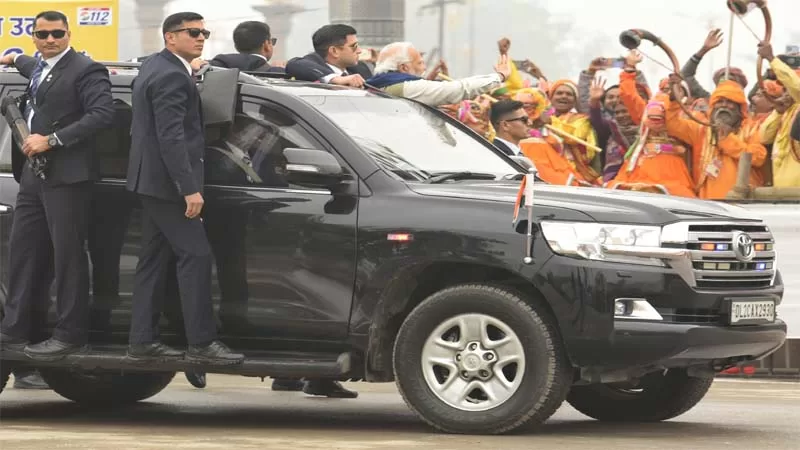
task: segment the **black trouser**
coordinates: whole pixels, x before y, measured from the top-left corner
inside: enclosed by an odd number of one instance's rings
[[[177,258],[177,278],[187,340],[189,345],[200,345],[208,343],[217,338],[211,296],[211,277],[212,255],[202,222],[199,218],[189,219],[185,216],[186,204],[140,195],[143,210],[142,225],[142,248],[136,271],[132,304],[132,314],[129,344],[146,344],[158,340],[158,321],[164,305],[168,268],[173,256]]]
[[[9,246],[10,258],[8,299],[2,324],[2,332],[13,337],[38,341],[50,307],[50,288],[55,278],[56,308],[58,320],[53,333],[54,338],[72,344],[86,344],[88,337],[88,309],[89,287],[88,262],[85,246],[88,229],[89,208],[92,192],[92,185],[90,181],[52,187],[34,175],[27,163],[22,171],[16,208],[14,212]]]

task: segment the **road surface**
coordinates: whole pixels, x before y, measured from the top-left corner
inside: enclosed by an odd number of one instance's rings
[[[194,389],[180,373],[166,390],[149,400],[125,409],[92,411],[62,399],[50,391],[22,391],[10,389],[0,395],[0,448],[19,450],[69,449],[126,450],[201,449],[326,449],[382,450],[393,449],[448,449],[497,448],[510,449],[557,448],[561,450],[586,449],[660,449],[691,448],[696,450],[730,448],[798,449],[797,420],[800,415],[800,383],[719,380],[703,402],[687,414],[668,422],[653,424],[604,424],[589,419],[565,404],[537,433],[528,432],[507,436],[478,436],[446,435],[433,432],[408,410],[392,384],[352,384],[362,394],[356,400],[337,400],[308,397],[301,393],[271,392],[261,380],[221,375],[209,375],[207,389]]]

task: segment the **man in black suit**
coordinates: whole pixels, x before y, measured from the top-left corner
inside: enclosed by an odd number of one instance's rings
[[[360,50],[356,31],[353,27],[343,24],[333,24],[324,26],[315,32],[312,38],[314,52],[300,58],[293,58],[286,64],[286,73],[298,80],[314,82],[321,82],[356,87],[363,87],[364,81],[372,76],[372,72],[365,63],[359,61]]]
[[[272,57],[277,38],[272,38],[270,28],[266,23],[257,21],[247,21],[241,23],[234,29],[233,36],[234,45],[238,53],[228,54],[219,54],[208,62],[213,66],[228,68],[237,68],[243,71],[278,73],[285,73],[284,68],[270,66],[269,61]]]
[[[163,344],[159,341],[158,321],[166,294],[166,275],[173,256],[177,257],[177,278],[188,346],[186,358],[193,362],[205,364],[236,364],[244,361],[244,355],[234,353],[218,340],[211,300],[211,276],[212,254],[200,216],[203,205],[204,161],[205,146],[199,93],[196,87],[190,62],[199,57],[210,32],[204,28],[204,17],[192,12],[180,12],[165,18],[162,29],[166,48],[144,60],[134,81],[132,100],[133,116],[131,133],[132,139],[127,179],[127,190],[137,193],[143,208],[143,245],[135,276],[128,358],[139,361],[183,358],[184,353]]]
[[[87,238],[92,182],[98,177],[93,160],[95,138],[98,132],[112,124],[114,112],[109,73],[105,67],[70,48],[70,32],[66,16],[57,11],[45,11],[35,16],[33,40],[42,57],[34,58],[23,55],[9,55],[0,59],[0,64],[14,64],[21,74],[30,80],[22,105],[31,133],[20,150],[15,145],[12,151],[13,174],[20,185],[10,239],[10,257],[9,290],[0,340],[4,350],[23,351],[31,358],[44,361],[57,360],[67,355],[87,351],[89,281],[87,256],[84,245]],[[49,291],[54,278],[55,282],[58,322],[50,338],[36,344],[28,344],[44,336],[38,336],[50,305]]]
[[[496,135],[493,141],[494,146],[510,156],[523,156],[519,147],[519,142],[523,139],[530,137],[529,130],[529,118],[527,113],[524,108],[524,104],[518,101],[508,100],[502,100],[491,105],[490,112],[490,121],[495,129]]]

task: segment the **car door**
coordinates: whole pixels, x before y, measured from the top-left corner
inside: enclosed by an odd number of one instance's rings
[[[357,191],[334,194],[328,189],[296,185],[288,181],[283,150],[289,148],[328,150],[320,136],[301,118],[278,104],[253,97],[244,97],[238,106],[234,124],[229,127],[210,128],[207,133],[205,206],[204,219],[216,261],[216,273],[219,289],[219,315],[225,336],[295,339],[344,339],[347,335],[356,269]]]

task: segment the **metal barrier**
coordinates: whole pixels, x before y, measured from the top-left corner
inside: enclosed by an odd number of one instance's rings
[[[718,374],[718,378],[756,378],[760,379],[765,378],[784,379],[800,381],[800,338],[791,338],[786,340],[785,344],[774,353],[755,364],[742,367],[738,367]]]

